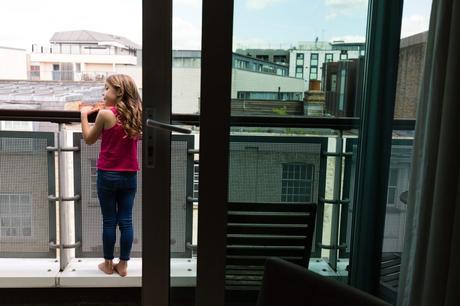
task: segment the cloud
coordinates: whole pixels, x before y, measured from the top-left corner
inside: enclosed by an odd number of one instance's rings
[[[250,9],[260,10],[273,5],[283,2],[287,0],[247,0],[246,2],[246,6]]]
[[[180,17],[173,17],[173,49],[178,49],[201,50],[201,26],[193,23]]]
[[[326,5],[331,7],[334,9],[352,9],[354,8],[366,6],[368,1],[366,0],[324,0],[324,1]]]
[[[188,6],[196,8],[197,7],[201,7],[202,3],[202,0],[174,0],[173,3],[173,7],[175,8],[178,6]]]
[[[58,31],[81,30],[85,29],[94,31],[121,35],[141,45],[142,39],[142,2],[138,0],[134,1],[112,0],[103,0],[95,1],[91,0],[67,1],[44,0],[38,1],[17,0],[4,2],[0,11],[0,28],[4,30],[0,32],[0,45],[30,49],[32,43],[47,45],[53,34]],[[10,32],[4,29],[15,29]]]
[[[332,20],[336,18],[336,16],[337,18],[339,14],[335,12],[334,12],[332,13],[331,13],[327,15],[326,15],[325,19],[329,21],[330,20]]]
[[[346,35],[344,36],[332,37],[330,40],[331,42],[334,41],[355,42],[365,42],[365,36],[353,35]]]
[[[427,31],[429,27],[429,21],[430,17],[429,16],[417,15],[411,15],[403,18],[402,23],[401,34],[401,38],[413,35],[422,32]]]
[[[368,3],[368,0],[324,0],[325,5],[331,9],[330,13],[326,15],[325,19],[328,21],[335,19],[340,16],[351,16],[358,10],[365,9]]]

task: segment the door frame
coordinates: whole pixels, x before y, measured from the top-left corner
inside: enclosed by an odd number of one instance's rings
[[[143,256],[142,273],[142,305],[169,306],[170,278],[170,195],[171,175],[170,171],[171,141],[171,131],[145,128],[144,124],[142,144],[142,178],[142,214],[143,218],[142,227],[142,252]],[[142,19],[143,55],[144,53],[142,66],[143,72],[142,78],[143,84],[142,92],[143,102],[143,124],[148,118],[163,122],[169,123],[171,118],[172,60],[172,0],[162,0],[154,1],[142,0]]]
[[[203,0],[202,25],[201,97],[200,102],[200,166],[198,236],[196,305],[205,306],[217,306],[224,305],[225,297],[225,272],[228,177],[229,144],[230,134],[230,114],[232,71],[233,11],[233,0]]]

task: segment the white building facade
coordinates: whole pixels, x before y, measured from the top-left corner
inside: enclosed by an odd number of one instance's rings
[[[289,76],[305,80],[304,81],[304,89],[306,90],[310,89],[308,85],[310,80],[320,80],[321,82],[324,73],[322,68],[324,63],[342,61],[350,59],[356,59],[364,55],[364,43],[355,43],[335,42],[331,43],[323,42],[306,42],[304,43],[299,43],[298,48],[292,49],[290,51],[289,66]]]
[[[135,67],[138,63],[137,52],[141,47],[135,43],[123,37],[97,32],[83,30],[83,31],[56,32],[50,40],[50,45],[45,47],[41,46],[33,45],[28,70],[28,79],[33,80],[76,81],[103,81],[110,73],[116,73],[118,69],[123,69],[126,67]]]
[[[27,54],[25,49],[6,47],[0,46],[0,79],[5,80],[27,80]]]

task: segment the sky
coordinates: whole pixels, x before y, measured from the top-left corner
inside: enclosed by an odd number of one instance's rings
[[[313,41],[317,38],[321,41],[343,40],[348,41],[365,41],[367,14],[367,0],[235,0],[234,9],[234,48],[282,48],[295,46],[301,41]],[[84,29],[123,36],[142,45],[142,0],[2,0],[0,7],[0,46],[23,48],[30,51],[32,43],[46,46],[54,33],[60,31],[80,30]],[[201,41],[201,20],[202,0],[173,0],[173,49],[200,49]],[[431,7],[431,0],[405,0],[404,5],[401,38],[428,30]]]

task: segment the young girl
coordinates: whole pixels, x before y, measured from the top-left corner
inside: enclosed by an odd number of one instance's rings
[[[105,261],[98,265],[99,269],[108,274],[112,274],[114,270],[122,276],[127,276],[127,264],[129,259],[133,241],[132,210],[137,187],[137,172],[139,168],[137,157],[137,141],[141,138],[142,128],[142,102],[136,86],[132,78],[126,75],[110,75],[106,80],[104,96],[104,107],[100,109],[86,106],[81,109],[81,116],[82,132],[85,143],[92,145],[101,137],[101,146],[97,164],[97,190],[103,218],[103,253]],[[114,252],[114,247],[116,240],[116,228],[118,224],[121,233],[120,242],[120,255],[118,264],[113,264]],[[99,109],[94,126],[90,127],[87,116]]]

